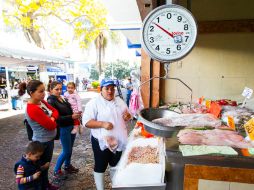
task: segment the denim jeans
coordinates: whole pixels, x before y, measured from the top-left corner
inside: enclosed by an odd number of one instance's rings
[[[126,103],[129,108],[129,106],[131,96],[131,94],[127,94],[126,99]]]
[[[17,99],[15,98],[11,98],[12,109],[16,109],[17,107]]]
[[[18,99],[16,104],[16,108],[20,108],[18,109],[23,110],[23,103],[24,105],[23,100],[24,99],[20,100],[22,99]]]
[[[53,140],[46,142],[42,142],[42,143],[44,146],[45,147],[44,152],[40,159],[42,165],[43,165],[48,162],[51,162],[53,154],[54,144],[54,138]],[[46,190],[48,186],[49,182],[48,177],[48,169],[44,170],[43,170],[41,174],[42,186],[41,190]]]
[[[76,134],[71,134],[71,132],[73,128],[73,126],[70,126],[66,127],[60,127],[60,139],[62,147],[62,151],[57,160],[54,170],[56,172],[60,170],[63,163],[65,162],[65,167],[68,167],[71,163],[71,158],[73,145],[75,140]]]

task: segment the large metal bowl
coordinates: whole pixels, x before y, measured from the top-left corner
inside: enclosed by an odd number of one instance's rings
[[[157,108],[146,108],[142,110],[141,109],[139,116],[139,120],[143,123],[146,130],[147,131],[157,136],[166,137],[172,137],[176,135],[179,131],[180,130],[184,128],[183,126],[169,127],[163,126],[152,122],[152,120],[160,118],[167,117],[177,114],[176,112],[171,111],[167,109]]]

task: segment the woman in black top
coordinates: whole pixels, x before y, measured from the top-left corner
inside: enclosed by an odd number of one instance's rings
[[[76,173],[80,170],[71,165],[71,160],[72,150],[76,135],[75,134],[71,134],[72,128],[73,130],[74,119],[79,119],[80,115],[81,114],[73,113],[71,106],[67,100],[62,97],[61,98],[62,87],[62,83],[55,81],[53,81],[50,85],[50,95],[47,100],[49,104],[50,104],[55,108],[57,109],[59,113],[59,117],[57,120],[58,127],[60,127],[60,138],[62,147],[62,151],[57,160],[54,170],[54,178],[57,179],[61,179],[63,178],[61,170],[63,163],[65,163],[64,170],[68,173]]]

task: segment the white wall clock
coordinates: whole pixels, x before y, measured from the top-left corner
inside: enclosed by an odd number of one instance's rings
[[[142,43],[143,47],[152,59],[157,60],[161,62],[170,62],[181,59],[189,53],[192,49],[195,43],[197,35],[197,25],[195,20],[192,14],[188,10],[183,7],[178,5],[171,4],[161,6],[153,10],[145,19],[143,23],[142,38]]]

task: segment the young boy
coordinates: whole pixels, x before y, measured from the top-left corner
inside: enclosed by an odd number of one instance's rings
[[[41,190],[41,181],[40,177],[41,171],[47,169],[49,166],[49,162],[48,162],[42,166],[40,164],[38,161],[43,153],[44,152],[44,148],[43,144],[38,141],[34,141],[29,143],[26,149],[25,155],[22,156],[21,160],[20,160],[15,164],[14,171],[16,175],[16,182],[18,185],[18,189],[21,190]]]

